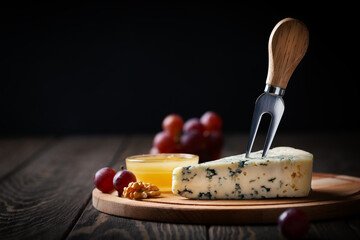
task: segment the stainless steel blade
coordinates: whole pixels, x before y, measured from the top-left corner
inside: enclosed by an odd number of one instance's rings
[[[249,157],[255,138],[261,119],[263,114],[267,113],[271,115],[271,122],[268,131],[263,151],[262,156],[266,156],[269,149],[273,140],[281,119],[284,112],[285,106],[284,102],[281,96],[267,92],[262,93],[256,101],[253,115],[251,127],[250,132],[250,136],[248,144],[246,153],[246,157]]]
[[[271,121],[266,138],[262,156],[266,156],[271,145],[283,114],[285,106],[282,96],[284,96],[286,87],[293,72],[305,54],[308,46],[309,38],[309,34],[306,25],[300,21],[292,18],[285,18],[276,24],[270,35],[268,46],[269,60],[265,91],[256,101],[251,125],[249,142],[247,148],[246,157],[249,157],[261,119],[263,114],[267,113],[271,115]]]

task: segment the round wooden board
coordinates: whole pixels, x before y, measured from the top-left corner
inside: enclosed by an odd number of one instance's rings
[[[313,173],[312,180],[312,192],[310,196],[305,198],[288,198],[253,200],[192,200],[188,199],[168,193],[162,193],[160,197],[141,200],[131,200],[118,197],[116,191],[112,194],[105,194],[96,189],[93,190],[92,195],[93,206],[100,211],[108,214],[142,220],[146,220],[179,223],[216,224],[239,224],[262,223],[276,223],[279,215],[285,210],[292,207],[299,208],[306,212],[311,220],[315,220],[347,216],[360,213],[360,178],[342,175],[338,175],[317,173]]]

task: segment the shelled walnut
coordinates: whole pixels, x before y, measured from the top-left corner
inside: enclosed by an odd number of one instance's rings
[[[133,200],[144,199],[150,197],[152,197],[159,196],[161,193],[158,187],[153,184],[149,183],[137,182],[129,182],[128,187],[124,187],[124,190],[122,195],[124,198],[135,199]]]

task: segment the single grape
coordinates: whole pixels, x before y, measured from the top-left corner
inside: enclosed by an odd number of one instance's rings
[[[220,152],[224,144],[224,137],[222,132],[216,131],[205,131],[204,135],[205,137],[206,146],[206,150],[210,152],[211,153],[216,152]]]
[[[294,208],[290,208],[285,211],[279,216],[278,221],[278,228],[280,232],[281,232],[283,236],[289,239],[296,239],[305,236],[308,231],[310,227],[310,223],[308,218],[306,214],[302,211],[298,209]]]
[[[113,191],[114,191],[113,180],[114,177],[116,173],[116,171],[111,168],[107,167],[106,167],[99,169],[95,174],[94,179],[94,183],[95,187],[104,193],[109,193]]]
[[[204,149],[205,144],[205,140],[203,136],[200,132],[193,130],[194,131],[190,131],[184,132],[180,139],[180,143],[184,152],[186,153],[197,154]]]
[[[113,179],[113,187],[118,191],[118,195],[119,197],[122,195],[124,187],[127,187],[130,182],[136,182],[136,177],[131,171],[125,170],[121,170],[117,172]]]
[[[149,154],[156,154],[160,153],[159,149],[155,148],[157,147],[152,147],[149,152]]]
[[[184,123],[184,122],[181,116],[177,114],[170,114],[163,119],[162,126],[163,130],[168,132],[174,139],[177,139],[181,133]]]
[[[174,152],[175,148],[175,143],[174,139],[168,132],[164,131],[163,131],[156,134],[153,140],[153,147],[156,147],[159,151],[161,153],[170,153]]]
[[[220,150],[216,152],[212,152],[210,158],[210,160],[216,160],[221,158],[221,150]]]
[[[203,125],[205,129],[205,130],[212,131],[221,131],[222,125],[222,118],[216,113],[211,111],[207,111],[201,116],[200,121]]]
[[[200,121],[198,118],[191,118],[186,121],[183,127],[183,132],[196,131],[197,131],[202,134],[203,134],[204,130],[205,130],[204,126]]]
[[[174,153],[183,153],[184,151],[183,147],[180,142],[176,144],[175,147]]]

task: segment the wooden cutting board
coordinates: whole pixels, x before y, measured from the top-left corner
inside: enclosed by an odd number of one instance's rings
[[[105,194],[96,189],[93,190],[92,195],[93,206],[100,211],[108,214],[142,220],[146,220],[179,223],[218,224],[239,224],[262,223],[273,223],[277,222],[278,216],[285,210],[292,207],[299,208],[306,212],[310,220],[314,220],[348,216],[360,213],[360,178],[342,175],[338,175],[317,173],[313,173],[312,180],[312,192],[310,196],[305,198],[289,198],[254,200],[192,200],[188,199],[168,193],[162,193],[160,197],[141,200],[131,200],[118,197],[116,191],[112,194]]]

